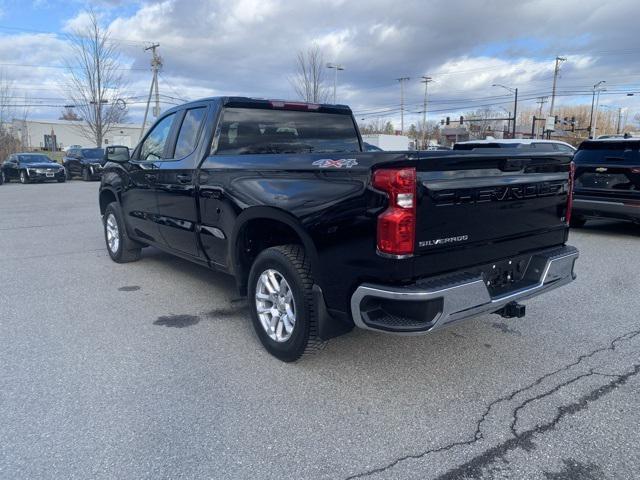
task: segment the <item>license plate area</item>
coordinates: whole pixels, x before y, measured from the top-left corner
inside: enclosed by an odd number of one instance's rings
[[[46,173],[46,177],[54,177],[54,173],[48,172]]]
[[[481,274],[492,297],[498,296],[521,287],[531,282],[525,276],[531,260],[531,255],[525,255],[523,256],[518,256],[484,265],[476,269],[474,273]]]

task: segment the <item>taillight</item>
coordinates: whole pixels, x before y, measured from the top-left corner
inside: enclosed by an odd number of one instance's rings
[[[415,241],[416,219],[416,168],[401,168],[399,169],[379,169],[374,172],[372,182],[374,187],[387,193],[389,200],[389,207],[378,217],[377,230],[377,245],[378,251],[385,254],[401,256],[413,254]]]
[[[571,224],[570,223],[572,211],[573,197],[574,183],[576,167],[575,163],[572,160],[570,163],[569,177],[568,188],[568,194],[566,208],[566,212],[565,217],[567,225]]]

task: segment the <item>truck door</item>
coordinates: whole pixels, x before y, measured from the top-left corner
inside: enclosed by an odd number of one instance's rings
[[[202,155],[198,146],[207,114],[208,108],[207,103],[192,105],[188,109],[179,111],[177,115],[175,134],[172,139],[168,152],[169,158],[159,164],[155,186],[158,208],[158,229],[165,244],[172,249],[194,257],[202,256],[198,244],[197,234],[198,220],[198,212],[196,202],[196,168]]]
[[[175,111],[159,119],[134,152],[130,162],[129,183],[122,193],[122,207],[132,234],[141,239],[156,243],[163,243],[158,230],[158,215],[156,193],[156,183],[160,166],[167,157],[167,143],[173,130],[173,126],[176,115]]]

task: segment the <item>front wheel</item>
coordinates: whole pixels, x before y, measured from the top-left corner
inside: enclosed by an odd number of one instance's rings
[[[267,351],[282,361],[291,362],[298,360],[301,356],[321,350],[326,343],[318,337],[318,320],[312,293],[314,279],[310,264],[303,247],[299,245],[284,245],[266,249],[258,255],[251,268],[248,279],[249,300],[254,328],[261,342]]]
[[[107,207],[103,219],[105,239],[108,252],[112,260],[118,263],[126,263],[136,261],[141,257],[141,245],[129,238],[126,229],[120,207],[117,202],[112,202]]]
[[[26,184],[29,183],[29,179],[27,175],[26,171],[22,170],[20,173],[20,181],[22,184]]]
[[[66,167],[65,170],[65,176],[66,180],[72,180],[72,175],[70,170],[69,167]]]
[[[82,177],[83,181],[89,181],[91,180],[88,168],[87,169],[86,167],[82,169]]]

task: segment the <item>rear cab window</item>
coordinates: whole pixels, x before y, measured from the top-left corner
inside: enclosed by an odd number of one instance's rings
[[[349,114],[303,111],[229,107],[225,109],[220,123],[215,154],[224,155],[295,153],[321,153],[360,152],[359,138],[353,119]]]

